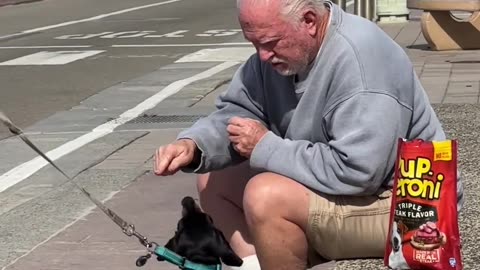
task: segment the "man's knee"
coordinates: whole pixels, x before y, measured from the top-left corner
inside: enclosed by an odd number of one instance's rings
[[[207,188],[209,177],[210,174],[208,173],[204,174],[199,174],[197,177],[197,182],[196,180],[197,188],[197,192],[200,194],[202,194],[205,189]]]
[[[235,175],[232,175],[228,168],[221,171],[216,171],[203,174],[199,174],[197,177],[197,191],[201,197],[205,197],[218,196],[228,197],[228,193],[230,192],[228,185],[231,178]]]
[[[272,181],[272,174],[268,173],[263,173],[254,177],[250,180],[246,186],[244,193],[243,202],[243,206],[247,219],[247,223],[256,223],[261,222],[265,219],[267,219],[269,215],[274,214],[274,209],[269,209],[270,206],[275,204],[274,200],[278,200],[278,187],[274,187],[274,181]]]
[[[216,200],[218,204],[218,199],[227,200],[241,208],[244,190],[249,179],[257,173],[249,168],[248,163],[243,163],[236,166],[228,167],[222,170],[215,171],[197,176],[197,190],[199,194],[201,202]]]
[[[207,173],[205,174],[201,174],[197,176],[197,190],[199,197],[201,206],[205,211],[210,212],[212,205],[218,204],[218,200],[221,198],[222,188],[218,186],[220,183],[215,183],[216,179],[212,179],[212,173]]]
[[[248,224],[256,224],[268,221],[274,218],[283,218],[300,226],[304,229],[308,220],[308,212],[309,200],[308,189],[295,181],[277,174],[271,173],[261,173],[250,179],[245,189],[243,200],[243,206]]]

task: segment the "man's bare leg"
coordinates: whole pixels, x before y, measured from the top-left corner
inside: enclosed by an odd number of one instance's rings
[[[197,186],[200,198],[200,202],[202,209],[212,217],[216,226],[222,231],[229,242],[233,250],[242,258],[255,254],[255,249],[248,231],[242,204],[245,187],[249,179],[255,175],[250,169],[247,162],[235,167],[230,167],[221,171],[216,171],[198,176]]]
[[[231,168],[199,176],[198,187],[202,208],[212,216],[217,227],[222,230],[234,250],[242,258],[256,254],[260,260],[262,269],[286,269],[290,270],[301,269],[306,269],[308,247],[305,233],[308,220],[309,195],[307,188],[292,180],[276,174],[270,173],[254,174],[245,163],[237,167]]]
[[[245,190],[243,205],[248,225],[253,238],[261,268],[267,270],[301,270],[306,269],[307,263],[308,246],[305,232],[308,223],[309,197],[309,192],[307,188],[300,184],[288,178],[272,173],[262,173],[252,178],[248,183]]]

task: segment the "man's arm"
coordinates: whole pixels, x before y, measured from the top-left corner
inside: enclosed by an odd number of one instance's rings
[[[252,167],[262,168],[286,176],[314,189],[329,194],[361,195],[374,193],[383,182],[394,166],[397,141],[398,137],[406,136],[411,112],[391,97],[380,93],[363,92],[355,95],[344,101],[327,114],[325,118],[329,135],[331,139],[328,144],[318,143],[313,143],[309,141],[284,139],[269,131],[256,146],[250,160]]]
[[[229,119],[235,116],[255,119],[266,125],[266,121],[261,104],[263,97],[261,72],[258,58],[254,54],[235,72],[228,88],[225,92],[220,95],[216,101],[217,110],[208,116],[198,121],[190,128],[181,132],[176,139],[192,139],[196,144],[198,148],[197,157],[189,166],[182,169],[183,171],[188,172],[202,173],[210,171],[214,169],[220,169],[232,164],[235,164],[245,159],[234,150],[228,137],[227,127]]]

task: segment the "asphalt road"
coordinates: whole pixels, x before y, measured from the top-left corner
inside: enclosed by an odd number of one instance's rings
[[[179,80],[187,79],[212,67],[218,63],[174,64],[177,59],[206,48],[247,47],[235,16],[235,1],[201,0],[45,0],[26,4],[0,7],[0,108],[18,125],[29,133],[29,138],[43,151],[57,150],[59,166],[101,200],[105,200],[136,179],[144,171],[134,162],[135,158],[130,153],[123,164],[86,173],[89,169],[142,138],[147,132],[140,130],[125,130],[99,135],[92,130],[156,95],[162,96],[166,86]],[[20,258],[92,209],[91,203],[77,193],[71,183],[50,167],[42,165],[43,160],[35,160],[36,154],[17,138],[10,138],[7,129],[0,125],[0,244],[0,269]],[[232,74],[232,69],[225,68],[218,79],[210,79],[183,89],[195,97],[206,89],[213,89]],[[140,160],[154,152],[150,148],[158,142],[150,142],[147,149],[138,148]],[[173,106],[166,111],[177,110],[180,106]],[[211,72],[204,77],[208,78],[217,73]],[[38,264],[33,269],[40,269]]]
[[[211,44],[237,42],[244,42],[235,16],[234,1],[200,0],[139,0],[135,1],[121,0],[47,0],[16,6],[4,6],[0,13],[0,78],[2,84],[0,91],[0,109],[5,111],[22,129],[58,111],[69,109],[86,98],[93,95],[106,88],[142,75],[174,62],[176,59],[210,45],[201,46],[201,44]],[[5,129],[0,129],[0,138],[6,136]],[[49,64],[45,62],[45,58],[55,58]],[[61,60],[58,55],[64,56]]]

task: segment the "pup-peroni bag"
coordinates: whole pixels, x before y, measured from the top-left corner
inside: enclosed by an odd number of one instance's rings
[[[394,178],[394,189],[390,214],[389,230],[384,257],[384,265],[392,269],[420,269],[441,270],[452,269],[459,270],[463,269],[461,255],[457,208],[457,140],[449,140],[436,142],[419,140],[407,141],[399,138]]]

